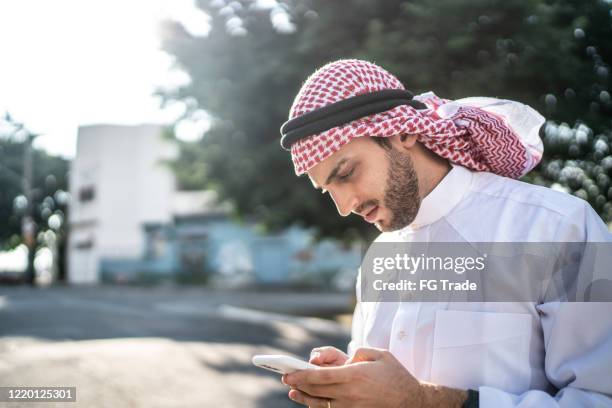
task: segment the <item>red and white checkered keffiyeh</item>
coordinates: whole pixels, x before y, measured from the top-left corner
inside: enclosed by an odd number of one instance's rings
[[[441,99],[430,92],[414,97],[429,108],[418,110],[408,105],[401,105],[384,112],[364,117],[295,142],[290,148],[296,174],[301,175],[330,156],[353,138],[366,136],[387,137],[402,134],[416,134],[419,141],[434,153],[453,162],[478,171],[487,171],[508,177],[517,178],[527,173],[540,161],[542,154],[542,144],[537,132],[544,119],[532,109],[517,102],[486,98],[470,98],[453,102]],[[314,73],[305,83],[295,99],[289,115],[291,119],[339,101],[363,94],[390,89],[405,89],[400,81],[381,67],[369,62],[358,60],[340,60],[326,65]],[[512,107],[509,111],[499,108],[500,103]],[[507,123],[510,119],[519,122],[517,126]]]

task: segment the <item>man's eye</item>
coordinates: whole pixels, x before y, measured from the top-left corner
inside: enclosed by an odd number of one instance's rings
[[[346,181],[353,173],[354,172],[354,168],[350,170],[350,171],[343,175],[338,176],[338,179],[342,181]]]

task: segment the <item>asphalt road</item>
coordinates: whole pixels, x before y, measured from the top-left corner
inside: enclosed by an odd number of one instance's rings
[[[299,318],[288,314],[321,315],[350,310],[350,294],[300,294],[281,292],[216,291],[193,288],[124,288],[102,287],[84,288],[54,287],[42,289],[22,287],[0,287],[0,386],[77,386],[77,403],[0,403],[0,406],[15,407],[288,407],[298,406],[286,398],[287,389],[280,382],[278,375],[253,367],[250,361],[252,355],[263,353],[291,354],[306,357],[314,346],[327,345],[345,348],[348,338],[347,329],[335,323],[317,318]]]

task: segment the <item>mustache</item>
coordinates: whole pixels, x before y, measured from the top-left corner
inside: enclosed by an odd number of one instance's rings
[[[373,200],[369,200],[359,205],[354,211],[360,214],[363,213],[363,212],[366,208],[371,207],[378,206],[378,200],[372,199]]]

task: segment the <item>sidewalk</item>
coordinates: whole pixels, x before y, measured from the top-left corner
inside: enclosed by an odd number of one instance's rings
[[[222,407],[267,408],[298,407],[286,397],[287,389],[280,382],[278,375],[253,366],[250,358],[255,354],[292,354],[305,359],[313,346],[330,345],[345,349],[349,331],[335,321],[310,316],[333,315],[352,309],[350,294],[324,293],[297,293],[279,290],[262,292],[215,290],[196,288],[170,288],[100,287],[78,288],[63,287],[40,289],[20,287],[0,287],[0,386],[77,386],[77,403],[45,403],[45,407],[143,407]],[[40,407],[41,403],[0,403],[0,407]]]

